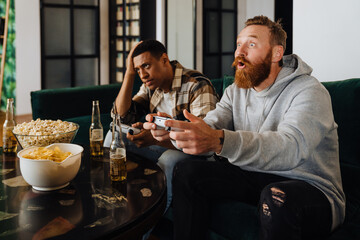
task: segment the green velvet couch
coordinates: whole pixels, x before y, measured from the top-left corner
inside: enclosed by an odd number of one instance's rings
[[[360,239],[360,79],[348,79],[343,81],[323,82],[331,96],[335,120],[338,125],[338,129],[340,152],[340,160],[344,191],[346,195],[346,216],[344,224],[327,239],[335,240],[352,239]],[[89,144],[89,130],[91,119],[92,100],[100,100],[101,120],[106,134],[111,120],[109,113],[113,102],[120,88],[121,84],[110,84],[112,85],[43,90],[31,92],[31,100],[33,115],[33,119],[60,119],[75,122],[81,125],[74,142],[83,145]],[[233,201],[224,201],[213,204],[211,224],[208,234],[208,239],[258,239],[258,223],[256,207]],[[171,239],[171,208],[155,228],[154,233],[161,239]],[[226,76],[224,78],[211,80],[220,96],[225,88],[232,83],[233,78]],[[133,95],[142,82],[136,80]]]
[[[71,88],[50,89],[35,91],[31,92],[32,117],[34,120],[38,118],[56,120],[58,119],[78,123],[80,127],[76,136],[72,142],[83,145],[89,145],[89,130],[91,122],[92,106],[92,100],[99,100],[99,104],[101,116],[101,120],[104,130],[105,135],[109,129],[109,125],[112,120],[110,116],[110,111],[113,105],[113,103],[120,89],[121,84],[117,84],[114,84],[95,86],[75,87]],[[132,95],[136,93],[141,84],[139,77],[135,81],[135,87]]]

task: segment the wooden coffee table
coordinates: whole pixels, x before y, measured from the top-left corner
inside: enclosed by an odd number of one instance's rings
[[[45,237],[53,237],[50,239],[141,239],[142,235],[152,228],[161,217],[166,205],[166,185],[165,176],[161,169],[153,162],[138,156],[127,154],[128,180],[123,183],[111,182],[109,174],[109,153],[106,147],[104,157],[95,159],[90,158],[88,148],[85,148],[82,158],[82,162],[79,172],[70,185],[60,190],[48,192],[40,192],[32,189],[22,178],[19,167],[19,161],[15,154],[11,156],[2,154],[2,158],[0,162],[0,176],[2,180],[0,184],[0,239],[39,239]]]

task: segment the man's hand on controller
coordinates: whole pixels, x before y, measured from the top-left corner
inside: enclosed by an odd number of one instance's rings
[[[139,148],[157,144],[157,140],[153,138],[150,131],[143,128],[143,123],[139,122],[132,124],[132,127],[141,129],[140,133],[135,135],[131,135],[130,133],[127,133],[126,137],[135,144]]]
[[[169,132],[164,129],[158,129],[155,123],[153,123],[154,117],[155,116],[159,116],[164,117],[171,118],[168,114],[160,112],[159,112],[155,114],[148,114],[146,117],[147,122],[144,123],[143,126],[144,129],[151,130],[151,133],[155,140],[156,139],[158,141],[163,142],[161,141],[166,141],[170,140],[169,136]]]
[[[224,134],[223,130],[216,130],[212,128],[208,125],[200,118],[193,115],[186,110],[183,110],[184,115],[190,122],[174,120],[169,120],[165,121],[165,126],[169,127],[184,130],[182,131],[172,131],[168,134],[170,138],[176,140],[177,147],[182,149],[185,153],[198,155],[210,152],[215,152],[219,153],[222,149],[222,143],[221,138],[224,138]]]

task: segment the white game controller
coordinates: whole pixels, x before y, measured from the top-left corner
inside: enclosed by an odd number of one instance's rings
[[[154,116],[153,119],[153,123],[155,123],[157,127],[157,129],[163,129],[169,131],[182,131],[181,129],[173,128],[165,126],[165,124],[164,124],[166,120],[172,120],[171,118],[156,116]],[[175,140],[174,139],[170,139],[173,146],[179,150],[183,150],[182,149],[178,147]]]
[[[183,131],[180,129],[174,128],[165,126],[165,121],[168,120],[174,120],[171,118],[164,117],[158,116],[153,116],[153,123],[155,123],[157,127],[157,129],[163,129],[167,131]]]
[[[125,124],[121,124],[121,129],[122,133],[126,134],[129,133],[131,135],[135,135],[139,133],[140,133],[141,130],[137,128],[135,128]],[[112,130],[113,126],[113,122],[111,122],[110,125],[110,131]],[[119,131],[119,127],[116,125],[115,124],[116,131]]]
[[[169,128],[165,126],[165,122],[166,120],[170,120],[171,118],[157,116],[153,116],[153,123],[155,123],[157,127],[157,129],[164,129],[168,131],[172,128],[169,129]]]
[[[141,130],[137,128],[135,128],[125,124],[121,124],[121,127],[122,133],[126,134],[129,133],[130,135],[134,135],[139,134]]]

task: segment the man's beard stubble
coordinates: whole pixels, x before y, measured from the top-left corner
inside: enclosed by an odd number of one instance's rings
[[[232,65],[232,66],[236,68],[235,78],[234,83],[240,88],[244,88],[246,89],[256,87],[260,85],[269,75],[270,74],[271,64],[272,53],[273,52],[269,51],[265,58],[261,63],[255,64],[250,63],[250,62],[243,57],[236,57]],[[237,69],[237,67],[239,60],[245,64],[246,65],[245,69]]]

